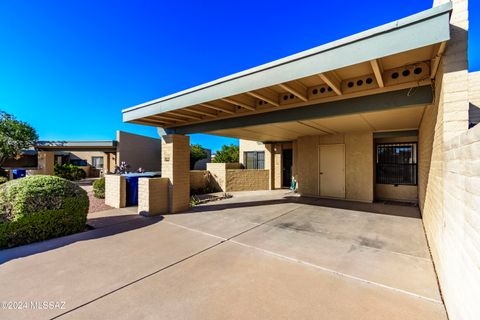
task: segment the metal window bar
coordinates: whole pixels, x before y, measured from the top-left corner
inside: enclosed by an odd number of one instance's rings
[[[381,144],[377,145],[376,183],[380,184],[411,185],[417,185],[417,143],[398,143],[396,144]]]

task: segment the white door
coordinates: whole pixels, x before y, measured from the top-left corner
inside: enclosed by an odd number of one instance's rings
[[[335,144],[331,145],[319,145],[319,192],[320,196],[324,197],[345,198],[345,148],[343,144]]]

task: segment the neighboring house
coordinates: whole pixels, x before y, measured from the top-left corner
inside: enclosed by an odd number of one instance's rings
[[[130,171],[135,171],[141,168],[146,171],[161,171],[161,140],[157,139],[125,132],[117,131],[117,140],[69,141],[39,141],[33,150],[25,150],[18,159],[10,159],[5,163],[4,168],[11,171],[13,169],[26,169],[29,174],[42,174],[53,175],[54,165],[71,164],[80,167],[86,172],[88,177],[97,177],[103,174],[114,172],[116,166],[123,161],[127,162],[130,166]]]
[[[212,161],[212,154],[210,149],[204,149],[207,153],[207,157],[203,159],[197,161],[194,165],[194,170],[206,170],[207,166],[207,163],[211,163]]]
[[[391,23],[205,84],[124,110],[123,121],[157,127],[162,140],[162,176],[169,179],[168,212],[186,211],[189,201],[189,169],[186,160],[189,150],[189,134],[204,133],[241,139],[241,160],[247,168],[264,168],[269,171],[268,184],[271,189],[287,186],[292,176],[298,181],[298,191],[301,195],[371,202],[381,198],[418,201],[423,221],[445,301],[451,319],[472,319],[479,314],[478,297],[480,282],[478,267],[480,252],[479,240],[480,168],[480,127],[470,111],[480,89],[474,83],[476,75],[468,73],[468,0],[456,0],[452,2],[436,1],[434,8]],[[264,144],[248,143],[244,140],[260,141]]]

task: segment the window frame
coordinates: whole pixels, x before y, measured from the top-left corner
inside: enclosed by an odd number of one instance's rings
[[[410,142],[394,142],[376,143],[375,148],[375,183],[378,184],[395,185],[418,186],[418,141],[412,141]],[[383,147],[385,148],[392,147],[390,148],[401,147],[410,147],[412,156],[411,157],[411,161],[407,163],[400,163],[393,160],[390,162],[379,162],[379,147]],[[382,165],[384,166],[386,165],[397,166],[400,171],[402,167],[410,166],[413,167],[412,177],[412,181],[408,183],[396,181],[391,181],[396,179],[393,177],[384,177],[381,179],[379,179],[379,169]]]
[[[263,151],[244,151],[244,165],[246,169],[260,170],[264,170],[265,168],[265,152]],[[253,156],[253,168],[249,168],[248,165],[248,154],[252,154]],[[259,155],[262,155],[263,157],[259,162]],[[260,162],[262,165],[262,167],[260,169],[259,164]]]
[[[92,162],[91,163],[93,168],[98,169],[103,169],[105,164],[104,161],[104,157],[102,156],[92,156],[91,159]],[[101,159],[101,160],[102,167],[100,168],[95,165],[95,163],[94,159]]]

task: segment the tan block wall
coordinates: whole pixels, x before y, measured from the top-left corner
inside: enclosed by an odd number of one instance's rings
[[[168,213],[168,186],[169,182],[168,178],[139,178],[138,185],[138,213],[142,215],[149,216],[153,216]]]
[[[53,175],[54,173],[54,152],[48,151],[39,151],[38,154],[38,169],[36,174]]]
[[[375,198],[379,200],[396,200],[414,202],[418,202],[418,187],[414,185],[398,185],[398,186],[386,184],[375,184]]]
[[[319,156],[318,151],[319,145],[326,144],[345,144],[345,172],[346,180],[345,185],[346,199],[369,202],[373,201],[374,187],[374,179],[373,168],[374,164],[373,136],[371,132],[361,132],[359,133],[353,133],[334,135],[312,136],[299,137],[295,146],[296,151],[294,157],[296,159],[295,169],[298,180],[298,190],[301,195],[312,196],[319,196],[319,176]]]
[[[126,206],[126,181],[124,176],[116,175],[105,175],[105,204],[106,204],[115,208],[122,208]]]
[[[480,294],[480,274],[479,270],[480,260],[480,183],[480,126],[467,130],[468,122],[469,95],[472,90],[469,84],[467,53],[468,25],[468,0],[454,0],[451,21],[451,39],[448,43],[445,55],[441,62],[435,85],[435,106],[428,108],[422,120],[419,138],[420,152],[430,156],[430,163],[419,163],[419,198],[422,211],[423,221],[449,318],[453,320],[463,320],[478,319],[480,308],[478,301]],[[446,2],[442,0],[434,3]]]
[[[243,191],[268,190],[269,186],[268,182],[269,176],[269,170],[239,169],[230,169],[226,171],[226,192]]]
[[[470,102],[478,107],[480,107],[480,71],[476,71],[478,72],[473,72],[469,73],[469,100]]]
[[[274,188],[277,189],[282,188],[283,172],[282,168],[283,168],[282,154],[283,148],[282,144],[275,144],[274,149],[274,165],[273,163],[274,169],[273,167]]]
[[[212,182],[216,190],[221,191],[225,191],[226,189],[226,172],[227,168],[225,163],[207,163],[207,169],[211,174],[212,178]]]
[[[189,137],[187,136],[172,134],[174,135],[166,135],[162,136],[162,160],[161,165],[162,177],[169,179],[169,213],[176,213],[188,210],[189,206],[190,192],[190,156]]]
[[[120,164],[120,162],[125,161],[130,165],[130,171],[136,171],[140,167],[147,171],[161,171],[161,149],[162,141],[159,139],[138,135],[121,131],[117,131],[117,139],[118,143],[117,148],[117,163]]]
[[[198,190],[206,188],[208,184],[207,176],[208,172],[207,170],[191,170],[190,173],[190,186],[191,190]]]

